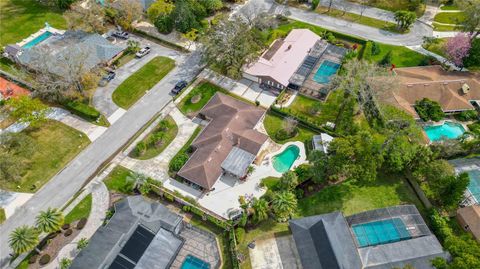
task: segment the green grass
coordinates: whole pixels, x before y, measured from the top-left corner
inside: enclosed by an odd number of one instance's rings
[[[25,81],[26,82],[33,82],[33,78],[28,74],[19,70],[15,65],[15,63],[11,61],[7,58],[0,56],[0,69],[16,77]]]
[[[394,12],[400,10],[409,10],[409,6],[410,0],[369,0],[368,2],[367,0],[367,5],[378,8]],[[421,3],[419,7],[415,10],[417,17],[419,17],[423,15],[426,7],[424,3]],[[359,0],[348,0],[352,2],[362,3],[364,3]]]
[[[0,208],[0,224],[2,224],[6,219],[5,210],[2,208]]]
[[[83,218],[87,218],[90,214],[92,206],[92,194],[89,194],[83,198],[65,217],[65,223],[71,223],[77,220],[79,220]]]
[[[448,24],[461,24],[465,19],[465,14],[462,12],[440,12],[442,13],[437,13],[434,18],[435,23],[436,22]]]
[[[380,49],[380,53],[377,55],[372,55],[370,59],[376,62],[380,62],[385,56],[389,51],[392,51],[392,63],[396,65],[396,67],[408,67],[424,65],[428,58],[428,57],[424,55],[409,49],[405,47],[399,46],[390,45],[379,43]]]
[[[135,54],[133,53],[124,53],[119,59],[114,62],[114,63],[117,67],[118,68],[126,64],[135,58]]]
[[[200,127],[199,125],[194,131],[192,135],[191,135],[189,139],[177,153],[170,161],[171,164],[171,162],[180,155],[185,153],[189,148],[194,139],[196,138],[202,129],[201,125]],[[171,177],[173,177],[175,176],[174,172],[179,172],[177,171],[172,171],[170,168],[170,163],[169,165],[169,173]]]
[[[142,160],[147,160],[159,155],[174,139],[176,136],[178,131],[178,127],[175,122],[171,116],[168,116],[160,122],[166,122],[167,126],[167,130],[164,131],[160,130],[158,126],[149,134],[142,140],[147,146],[147,148],[143,154],[139,156],[136,154],[135,149],[130,153],[131,157],[136,158]],[[147,142],[151,140],[155,133],[164,133],[165,135],[162,140],[162,144],[158,146],[152,143]]]
[[[441,8],[441,10],[459,10],[458,6],[454,5],[454,4],[450,5],[443,5]]]
[[[445,44],[447,40],[447,38],[437,38],[431,43],[427,45],[422,45],[425,49],[430,51],[436,54],[441,56],[446,57],[444,49]]]
[[[456,31],[461,29],[462,28],[458,26],[448,25],[444,25],[433,22],[432,25],[435,31]]]
[[[379,175],[376,181],[371,182],[347,181],[337,185],[330,186],[313,195],[299,201],[299,216],[309,216],[318,214],[322,214],[339,210],[343,212],[346,216],[359,212],[402,204],[415,204],[421,210],[422,206],[413,191],[407,183],[402,177],[394,175]]]
[[[398,30],[396,23],[394,23],[381,20],[365,16],[361,16],[357,14],[353,13],[345,12],[333,8],[328,11],[328,7],[321,6],[319,5],[316,10],[317,13],[333,17],[352,22],[376,28],[393,32],[402,32]]]
[[[41,4],[36,0],[0,0],[0,47],[21,41],[45,26],[45,22],[48,22],[52,27],[60,29],[66,29],[67,27],[65,19],[62,15],[62,11],[50,6],[45,6]]]
[[[174,60],[166,57],[158,56],[150,61],[120,84],[117,89],[113,92],[112,97],[113,101],[119,106],[125,109],[129,108],[149,90],[154,86],[174,68],[175,64]]]
[[[278,143],[283,144],[287,142],[294,141],[299,141],[303,142],[308,141],[312,139],[313,135],[318,134],[313,131],[302,126],[298,125],[298,130],[297,135],[291,138],[284,140],[279,140],[275,138],[278,131],[283,128],[283,118],[277,115],[270,112],[267,112],[263,123],[266,130],[271,139]]]
[[[27,158],[31,162],[28,168],[23,171],[21,179],[17,182],[0,179],[0,189],[22,192],[34,192],[46,183],[72,159],[87,146],[90,142],[86,135],[68,126],[56,121],[47,121],[36,129],[27,128],[24,132],[33,139],[35,152]],[[34,184],[37,188],[32,188]]]
[[[228,269],[232,268],[232,262],[229,248],[228,247],[228,241],[227,234],[220,228],[207,221],[204,221],[196,215],[193,215],[190,221],[192,225],[204,230],[208,231],[214,234],[218,241],[220,246],[220,250],[222,257],[223,264],[222,269]]]
[[[127,182],[127,178],[131,173],[132,171],[122,166],[116,166],[104,180],[104,183],[109,191],[128,194],[134,194],[130,191],[126,191],[131,183]]]

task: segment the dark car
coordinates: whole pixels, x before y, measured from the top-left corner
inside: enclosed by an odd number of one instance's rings
[[[105,86],[109,82],[115,78],[116,73],[112,71],[110,71],[104,76],[103,76],[99,83],[100,86]]]
[[[128,39],[129,37],[129,33],[124,31],[116,31],[112,33],[112,36],[122,39]]]
[[[141,58],[150,53],[151,49],[151,48],[147,46],[147,47],[142,48],[141,50],[136,53],[136,57],[139,58]]]
[[[177,83],[175,86],[171,91],[172,94],[176,95],[182,91],[188,84],[185,80],[182,80],[178,82]]]

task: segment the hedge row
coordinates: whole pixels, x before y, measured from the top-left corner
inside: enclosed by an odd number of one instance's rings
[[[99,111],[98,111],[94,108],[88,105],[81,102],[75,101],[70,101],[65,104],[66,108],[71,112],[76,115],[91,121],[96,121],[101,115]]]
[[[333,136],[338,136],[334,131],[329,129],[322,126],[317,122],[315,122],[300,114],[296,113],[292,110],[287,108],[283,108],[281,109],[274,106],[270,106],[270,111],[282,117],[292,117],[296,119],[300,124],[301,125],[316,132],[321,132],[326,133]]]

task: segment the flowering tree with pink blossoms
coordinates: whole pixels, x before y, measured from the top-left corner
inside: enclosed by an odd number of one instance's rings
[[[449,59],[456,65],[463,68],[463,61],[469,54],[471,46],[471,42],[470,38],[467,34],[463,33],[459,33],[453,37],[448,39],[445,45],[445,51]]]

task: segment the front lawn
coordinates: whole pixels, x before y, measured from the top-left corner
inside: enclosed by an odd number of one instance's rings
[[[283,128],[283,124],[284,118],[275,114],[271,112],[267,112],[263,123],[266,130],[270,138],[277,143],[283,144],[290,141],[302,141],[300,142],[310,141],[314,135],[318,134],[311,130],[299,125],[297,126],[298,130],[297,134],[293,137],[288,139],[282,140],[278,140],[276,137],[277,132]]]
[[[127,180],[127,178],[132,172],[132,171],[122,166],[116,166],[110,173],[103,181],[109,191],[128,194],[133,194],[130,187],[133,184]]]
[[[446,55],[444,49],[447,38],[436,38],[431,43],[422,45],[425,49],[430,51],[436,54],[441,56],[446,57]]]
[[[0,207],[0,224],[1,224],[6,220],[6,216],[5,211],[4,209]]]
[[[22,178],[17,182],[0,179],[0,188],[2,189],[20,192],[35,192],[46,183],[80,152],[90,143],[88,137],[84,134],[68,126],[56,121],[47,121],[36,129],[27,128],[24,132],[33,139],[34,154],[27,157],[31,164],[22,171]]]
[[[67,29],[66,21],[62,15],[63,12],[57,8],[40,4],[38,0],[2,0],[0,3],[0,47],[21,41],[45,26],[46,21],[53,27],[59,29]]]
[[[229,92],[220,87],[208,82],[202,82],[189,92],[181,101],[178,105],[179,109],[186,115],[195,113],[202,109],[211,98],[216,92],[221,92],[227,94]]]
[[[441,10],[459,10],[458,6],[457,6],[454,4],[446,4],[442,6],[441,5]]]
[[[436,22],[448,24],[461,24],[465,19],[465,14],[462,12],[440,12],[442,13],[437,13],[434,18],[435,23]]]
[[[378,43],[380,48],[380,53],[376,55],[372,55],[369,59],[379,63],[385,56],[389,51],[392,51],[392,58],[391,63],[396,65],[396,67],[409,67],[425,65],[428,63],[429,57],[414,51],[405,47]]]
[[[142,160],[146,160],[154,157],[159,155],[175,138],[178,132],[178,128],[175,122],[172,117],[168,116],[160,122],[143,140],[139,142],[129,155],[134,158]]]
[[[299,216],[308,216],[327,213],[340,210],[347,216],[359,212],[402,204],[415,204],[420,211],[423,207],[413,191],[404,178],[397,175],[386,175],[380,174],[374,182],[363,182],[350,180],[337,185],[330,186],[309,197],[299,200]]]
[[[124,81],[123,81],[113,93],[112,98],[115,103],[122,108],[127,109],[133,105],[138,100],[149,90],[154,86],[175,67],[175,61],[166,57],[158,56],[150,61]]]
[[[83,218],[87,218],[90,214],[92,206],[92,194],[89,194],[83,198],[65,217],[64,223],[68,223],[68,224],[81,219]]]
[[[435,31],[457,31],[461,29],[461,27],[460,26],[452,25],[445,25],[434,22],[433,21],[432,25]]]
[[[368,0],[366,4],[366,5],[386,10],[393,12],[400,10],[410,10],[411,0]],[[420,4],[416,9],[415,12],[418,18],[419,17],[420,17],[424,14],[426,6],[422,0]],[[349,1],[359,3],[361,4],[365,2],[364,1],[356,0],[347,0]]]

